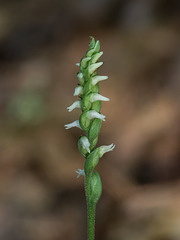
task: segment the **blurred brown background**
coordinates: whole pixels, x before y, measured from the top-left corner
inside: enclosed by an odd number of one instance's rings
[[[63,125],[78,119],[80,112],[75,110],[69,114],[66,109],[75,99],[73,92],[77,82],[76,73],[79,69],[75,65],[86,52],[90,35],[101,41],[101,49],[105,52],[101,60],[105,62],[98,74],[108,75],[109,79],[101,83],[101,94],[110,98],[110,102],[102,104],[102,113],[108,118],[102,127],[98,145],[115,143],[116,147],[114,151],[104,156],[97,167],[103,181],[103,193],[97,207],[96,232],[96,240],[180,240],[180,44],[180,17],[180,0],[174,0],[52,0],[0,0],[0,7],[0,199],[0,240],[86,240],[86,205],[83,186],[83,178],[77,179],[75,170],[84,166],[84,159],[77,150],[77,141],[81,132],[78,128],[65,131]]]

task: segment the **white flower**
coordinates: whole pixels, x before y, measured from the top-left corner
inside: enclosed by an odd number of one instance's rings
[[[76,63],[76,66],[80,66],[80,63]]]
[[[65,129],[69,129],[73,127],[76,127],[82,129],[79,123],[79,120],[77,120],[73,122],[68,124],[64,125]]]
[[[90,152],[90,148],[89,150],[90,144],[90,143],[87,137],[86,136],[82,136],[80,139],[80,142],[84,150],[85,148],[89,154]]]
[[[91,110],[87,112],[87,116],[90,120],[91,119],[97,118],[103,120],[101,121],[105,121],[105,116],[99,113],[94,110]]]
[[[76,108],[77,108],[81,109],[81,102],[82,101],[78,100],[74,102],[71,106],[67,107],[68,111],[70,112]]]
[[[90,101],[92,102],[99,101],[109,101],[110,99],[101,95],[97,93],[92,93],[90,97]]]
[[[78,86],[75,88],[74,95],[75,96],[82,95],[83,93],[83,87],[82,86]]]
[[[79,169],[76,171],[74,171],[78,174],[77,178],[79,178],[81,176],[85,176],[85,174],[84,169]]]
[[[108,146],[104,145],[99,148],[100,150],[100,155],[102,156],[106,153],[112,151],[114,151],[112,150],[116,147],[115,146],[114,144],[109,144],[111,145],[106,145]]]
[[[92,84],[95,85],[100,81],[107,80],[108,78],[108,76],[96,76],[92,78]]]
[[[78,79],[82,85],[84,82],[83,74],[81,72],[77,74]]]
[[[103,63],[104,62],[100,62],[92,64],[88,67],[88,71],[90,75],[98,69]]]

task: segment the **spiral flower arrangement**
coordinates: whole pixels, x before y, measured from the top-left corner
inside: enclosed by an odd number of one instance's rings
[[[106,146],[105,145],[95,148],[98,141],[98,136],[102,125],[102,121],[105,121],[105,116],[100,113],[101,105],[101,101],[109,101],[109,98],[103,96],[99,94],[99,82],[109,78],[106,76],[98,76],[97,73],[98,68],[104,63],[102,62],[97,62],[103,53],[100,49],[100,42],[98,39],[95,43],[95,39],[91,36],[91,41],[88,49],[84,57],[76,65],[80,67],[80,72],[77,73],[77,77],[79,81],[78,85],[75,89],[74,96],[79,96],[79,99],[66,109],[70,112],[77,108],[81,109],[82,113],[79,118],[80,119],[65,125],[65,129],[69,129],[73,127],[77,127],[81,129],[85,132],[85,136],[80,136],[78,142],[78,148],[80,152],[86,159],[84,169],[78,169],[77,173],[78,177],[83,176],[85,177],[85,188],[87,204],[88,216],[88,240],[94,240],[95,211],[96,205],[101,195],[102,191],[102,186],[101,179],[99,174],[95,168],[98,164],[99,160],[105,153],[113,150],[116,145],[113,144]]]

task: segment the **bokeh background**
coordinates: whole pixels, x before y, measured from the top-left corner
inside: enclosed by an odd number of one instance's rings
[[[109,79],[101,83],[101,94],[110,98],[110,102],[102,104],[102,112],[107,118],[102,127],[98,145],[115,143],[116,147],[114,151],[105,155],[98,165],[98,170],[102,176],[103,194],[97,206],[96,217],[96,240],[180,240],[180,43],[180,0],[68,0],[0,0],[0,6],[0,240],[86,240],[86,205],[83,186],[83,178],[77,179],[75,170],[84,166],[84,159],[77,150],[77,141],[81,132],[78,128],[65,131],[63,125],[79,118],[79,109],[69,113],[66,109],[75,99],[73,92],[77,84],[76,74],[79,68],[75,65],[86,52],[89,42],[89,36],[93,36],[101,41],[101,48],[104,52],[102,59],[104,63],[98,74],[108,75]]]

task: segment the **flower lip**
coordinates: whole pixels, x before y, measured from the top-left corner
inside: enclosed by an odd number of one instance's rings
[[[65,125],[64,126],[66,130],[71,128],[76,127],[82,129],[79,123],[79,120],[77,120],[73,122]]]
[[[112,150],[116,147],[115,146],[113,143],[109,145],[104,145],[99,148],[100,150],[99,149],[100,153],[100,157],[101,157],[106,153],[112,151],[114,151]]]
[[[101,94],[96,93],[92,93],[90,97],[90,101],[92,102],[99,101],[110,101],[110,99],[101,95]]]
[[[81,109],[81,102],[82,101],[78,100],[74,102],[71,106],[67,107],[68,111],[70,112],[76,108],[77,108]]]
[[[75,171],[78,175],[77,176],[78,179],[80,176],[85,176],[85,174],[84,169],[77,169],[79,170]]]
[[[93,86],[97,84],[97,83],[101,81],[109,79],[108,78],[108,76],[96,76],[92,78],[92,82]]]
[[[100,120],[105,121],[105,116],[104,115],[99,113],[94,110],[91,110],[87,112],[87,117],[90,119],[95,119],[93,118],[102,119]]]

